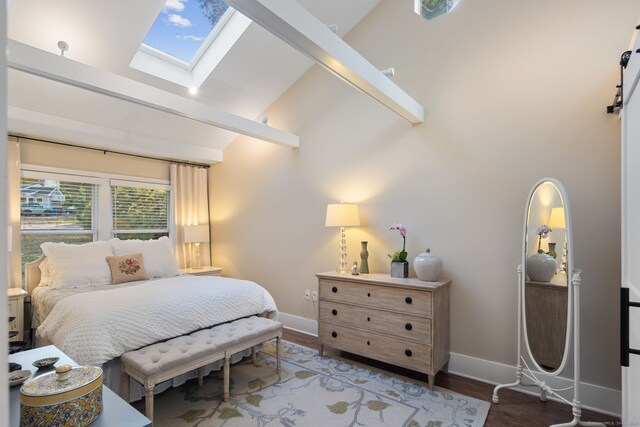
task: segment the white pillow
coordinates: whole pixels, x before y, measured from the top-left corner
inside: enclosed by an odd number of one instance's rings
[[[40,276],[40,282],[38,286],[49,286],[50,282],[50,275],[49,262],[48,258],[46,258],[40,263],[39,268],[41,273]]]
[[[168,237],[164,236],[156,240],[127,240],[113,239],[110,241],[113,248],[114,255],[118,256],[136,253],[142,253],[145,270],[149,278],[173,276],[178,275],[179,273],[176,257],[172,249],[171,242]]]
[[[111,283],[111,273],[105,257],[113,255],[110,243],[106,240],[78,245],[71,245],[63,243],[52,243],[48,242],[41,245],[43,252],[49,261],[50,283],[51,288],[68,288],[100,285]]]

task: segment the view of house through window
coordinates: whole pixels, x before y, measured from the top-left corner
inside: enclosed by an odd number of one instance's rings
[[[21,212],[21,241],[22,263],[35,261],[41,254],[40,245],[45,242],[64,242],[72,244],[90,242],[95,239],[98,230],[94,227],[93,210],[95,203],[96,185],[87,183],[55,180],[22,178],[20,194],[21,200],[20,208]]]
[[[78,244],[115,237],[122,239],[153,239],[169,235],[169,185],[152,183],[48,173],[33,171],[23,171],[20,192],[21,226],[21,255],[24,274],[24,264],[38,259],[42,253],[40,245],[45,242],[62,242],[70,244]]]

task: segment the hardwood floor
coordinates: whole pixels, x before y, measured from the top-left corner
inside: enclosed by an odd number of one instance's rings
[[[571,406],[552,401],[541,402],[537,397],[510,390],[502,389],[500,393],[500,404],[492,404],[485,426],[500,426],[529,427],[548,426],[555,423],[562,423],[572,421]],[[445,374],[441,372],[436,376],[436,385],[465,395],[490,402],[494,386],[489,384],[452,374]],[[338,356],[342,358],[351,360],[422,382],[426,382],[426,375],[409,370],[329,348],[325,348],[325,356]],[[315,349],[319,349],[316,337],[290,330],[284,328],[283,339]],[[620,419],[610,416],[583,409],[581,420],[586,421],[599,421],[608,426],[617,426],[621,425]]]

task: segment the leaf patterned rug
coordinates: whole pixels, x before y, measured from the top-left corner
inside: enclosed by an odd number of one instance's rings
[[[231,365],[231,394],[227,404],[222,401],[223,386],[220,372],[212,372],[205,380],[203,387],[198,387],[197,380],[192,380],[179,387],[171,389],[155,397],[154,427],[262,426],[310,427],[319,426],[399,426],[408,427],[483,426],[491,404],[437,387],[434,392],[419,383],[386,374],[358,364],[328,357],[321,357],[316,350],[284,341],[281,374],[275,372],[275,345],[268,342],[258,354],[257,366],[252,365],[250,359]],[[145,403],[139,401],[134,404],[142,412]]]

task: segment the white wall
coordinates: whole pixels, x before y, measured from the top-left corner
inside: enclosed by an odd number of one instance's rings
[[[605,113],[605,105],[611,102],[619,75],[618,58],[627,45],[640,11],[638,0],[619,0],[614,3],[591,0],[539,1],[462,1],[451,14],[429,22],[412,13],[410,1],[384,0],[345,39],[379,68],[396,67],[396,82],[426,107],[426,123],[412,127],[389,111],[315,66],[268,109],[271,125],[300,134],[301,148],[292,150],[240,137],[225,150],[225,162],[211,168],[213,263],[225,269],[223,274],[255,280],[272,292],[282,312],[300,316],[314,316],[314,309],[303,301],[304,290],[317,288],[314,273],[333,269],[337,261],[337,230],[324,228],[325,204],[342,200],[360,204],[363,227],[349,230],[349,261],[358,260],[359,240],[369,240],[371,271],[389,271],[387,254],[399,249],[402,240],[388,227],[399,220],[408,227],[407,249],[411,259],[428,246],[444,259],[444,276],[453,280],[451,299],[451,351],[513,366],[516,361],[516,276],[526,198],[531,186],[543,176],[555,177],[565,184],[573,211],[574,264],[583,269],[582,376],[586,382],[619,389],[618,342],[618,295],[620,260],[620,201],[619,120]]]

